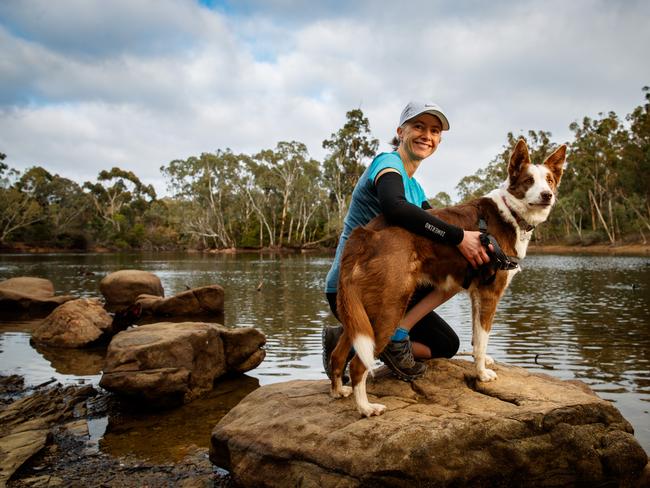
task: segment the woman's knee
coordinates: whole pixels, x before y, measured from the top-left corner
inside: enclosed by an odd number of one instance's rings
[[[449,343],[448,345],[448,349],[444,357],[448,358],[452,358],[453,357],[458,353],[460,346],[460,341],[458,336],[454,333],[453,334],[453,335],[448,338]]]
[[[335,292],[330,292],[325,294],[331,311],[336,319],[340,321],[338,316],[337,309],[337,293]]]

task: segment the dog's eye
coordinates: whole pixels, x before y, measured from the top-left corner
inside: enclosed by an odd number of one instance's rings
[[[534,178],[530,177],[529,177],[525,179],[524,183],[527,184],[533,184],[534,182]]]

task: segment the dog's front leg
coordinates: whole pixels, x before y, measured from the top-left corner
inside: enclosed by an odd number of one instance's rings
[[[479,380],[484,382],[496,380],[497,376],[496,372],[486,367],[487,364],[492,364],[493,360],[486,354],[489,335],[496,306],[497,300],[489,296],[483,296],[475,287],[470,293],[472,308],[472,323],[473,333],[472,338],[474,362]]]

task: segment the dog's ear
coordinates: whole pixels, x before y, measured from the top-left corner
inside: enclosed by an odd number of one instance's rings
[[[527,145],[524,139],[520,138],[516,144],[514,149],[511,154],[508,169],[509,180],[512,182],[516,181],[524,167],[530,163],[530,158]]]
[[[563,144],[556,150],[545,160],[543,164],[550,170],[555,180],[558,187],[563,173],[564,165],[566,158],[567,145]]]

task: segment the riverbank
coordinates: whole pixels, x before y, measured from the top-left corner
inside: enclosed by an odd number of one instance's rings
[[[185,447],[185,456],[173,462],[160,463],[139,459],[133,456],[111,456],[100,450],[97,440],[92,438],[89,431],[89,423],[96,419],[118,414],[123,407],[113,395],[89,385],[79,386],[65,386],[49,383],[26,389],[22,376],[0,376],[0,415],[3,419],[3,426],[0,430],[0,448],[12,448],[2,460],[0,485],[6,480],[8,487],[31,487],[54,486],[86,487],[91,479],[93,486],[141,487],[146,486],[213,487],[231,487],[230,477],[226,471],[215,469],[208,457],[208,449],[191,445]],[[23,444],[18,436],[42,438],[42,446],[32,442],[17,448],[16,443]]]
[[[115,253],[138,252],[185,252],[191,254],[197,253],[218,254],[263,253],[279,253],[283,254],[302,253],[321,253],[334,252],[334,248],[314,248],[304,249],[288,247],[278,248],[262,248],[258,249],[248,248],[207,249],[203,250],[191,249],[172,249],[156,250],[144,249],[122,250],[99,246],[84,250],[75,250],[50,247],[34,247],[19,243],[14,245],[1,247],[0,253],[17,254],[80,253]],[[607,243],[602,243],[587,245],[545,244],[538,244],[533,242],[529,245],[528,254],[562,254],[567,255],[574,254],[597,255],[627,255],[650,256],[650,244],[636,243],[628,243],[612,245]]]
[[[650,245],[638,243],[614,245],[604,244],[595,244],[587,246],[554,244],[542,245],[531,243],[528,248],[528,254],[558,254],[609,255],[623,255],[650,256]]]

